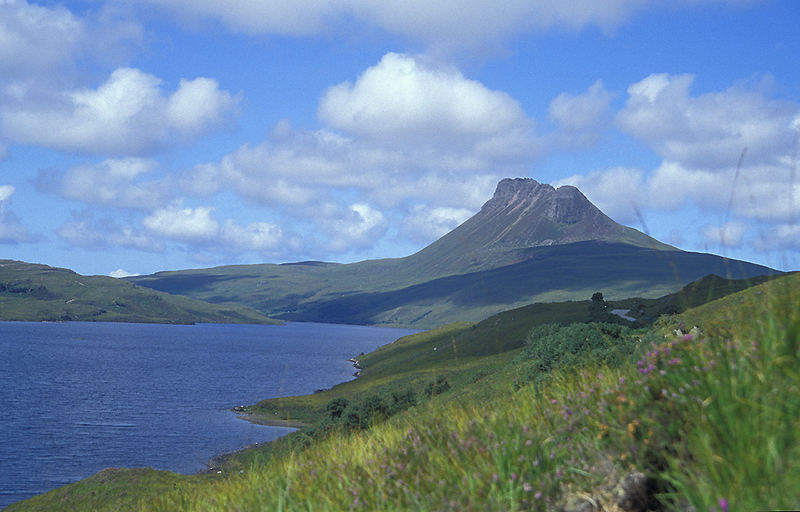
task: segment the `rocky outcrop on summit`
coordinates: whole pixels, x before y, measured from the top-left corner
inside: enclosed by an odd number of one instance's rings
[[[604,214],[576,188],[571,186],[554,187],[529,178],[500,180],[492,198],[484,204],[480,211],[448,234],[413,256],[435,261],[434,266],[443,269],[445,265],[464,270],[478,270],[525,260],[525,249],[544,246],[559,245],[585,241],[600,241],[625,244],[662,250],[677,250],[634,229],[620,225]]]

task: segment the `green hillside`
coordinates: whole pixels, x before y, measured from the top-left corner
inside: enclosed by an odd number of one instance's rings
[[[411,510],[736,510],[797,509],[800,504],[800,444],[798,438],[800,395],[800,273],[780,277],[658,321],[655,329],[633,331],[584,322],[589,308],[587,302],[536,306],[505,312],[478,324],[459,324],[403,338],[359,359],[363,377],[323,393],[264,402],[257,412],[275,415],[266,408],[283,403],[285,413],[320,404],[309,420],[323,421],[277,441],[218,460],[210,475],[184,476],[141,470],[109,471],[10,507],[10,511],[59,510],[65,503],[73,510]],[[706,279],[685,290],[715,289],[722,281]],[[563,321],[562,328],[540,323],[549,318]]]
[[[617,299],[629,297],[656,298],[672,292],[705,275],[714,274],[731,279],[743,279],[777,272],[767,267],[707,254],[681,251],[610,219],[573,186],[555,187],[528,179],[504,179],[478,213],[422,250],[404,258],[372,260],[349,264],[306,262],[278,265],[247,265],[167,272],[129,278],[131,282],[165,292],[217,303],[246,305],[270,316],[287,320],[386,325],[429,328],[455,321],[478,321],[498,312],[530,303],[586,299],[599,289],[607,297]]]
[[[113,321],[159,323],[278,323],[251,308],[239,306],[220,306],[185,297],[172,295],[137,286],[122,280],[101,276],[82,276],[70,270],[9,260],[0,260],[0,321]]]
[[[412,284],[417,274],[407,272],[412,260],[378,260],[349,264],[312,263],[288,265],[250,265],[160,273],[131,279],[134,283],[170,293],[184,295],[220,304],[245,304],[272,317],[296,321],[314,321],[338,323],[395,325],[429,328],[455,321],[478,321],[498,312],[530,303],[588,299],[594,291],[602,291],[609,300],[630,297],[656,298],[678,290],[687,284],[709,274],[739,279],[774,273],[770,268],[708,254],[679,251],[665,251],[623,244],[587,241],[563,245],[536,247],[516,252],[525,258],[520,263],[487,270],[438,278]]]

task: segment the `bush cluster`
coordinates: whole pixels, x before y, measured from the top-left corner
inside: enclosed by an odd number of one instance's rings
[[[521,373],[517,381],[518,386],[530,382],[538,383],[553,370],[580,366],[588,362],[598,363],[615,366],[635,352],[636,331],[622,325],[605,323],[576,323],[570,325],[548,324],[537,326],[531,330],[526,340],[526,345],[519,359],[526,363],[521,366]]]

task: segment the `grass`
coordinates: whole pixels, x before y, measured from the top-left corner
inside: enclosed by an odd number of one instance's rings
[[[663,251],[619,243],[587,242],[502,251],[477,268],[468,267],[439,268],[440,259],[425,251],[406,258],[368,261],[350,264],[250,265],[162,273],[129,279],[141,285],[221,304],[243,304],[283,320],[388,325],[432,328],[456,321],[478,321],[499,312],[532,303],[586,299],[599,290],[612,300],[636,296],[656,298],[675,291],[685,284],[712,273],[727,277],[743,278],[772,272],[769,268],[712,255],[671,250]]]
[[[250,308],[238,306],[223,306],[143,288],[121,280],[103,276],[82,276],[69,270],[8,260],[0,260],[0,321],[98,321],[176,323],[241,323],[274,324],[279,323]]]
[[[67,510],[76,512],[100,510],[135,510],[149,506],[148,502],[159,496],[172,491],[183,491],[211,482],[215,477],[211,475],[179,475],[165,471],[159,471],[148,468],[125,469],[115,468],[108,468],[80,482],[59,488],[49,492],[10,506],[6,510],[10,512],[42,510]]]
[[[400,378],[415,370],[437,372],[443,367],[416,357],[449,340],[462,340],[465,353],[475,349],[476,354],[460,356],[457,342],[448,360],[452,389],[363,430],[335,429],[309,442],[287,438],[219,476],[143,497],[134,507],[143,510],[547,510],[576,507],[586,501],[610,510],[618,509],[618,485],[628,474],[643,473],[650,483],[652,505],[674,510],[741,510],[796,509],[800,506],[800,445],[797,432],[800,426],[800,273],[783,277],[659,321],[654,329],[627,339],[629,356],[606,366],[587,358],[573,360],[568,367],[557,368],[521,387],[514,385],[515,377],[535,359],[536,338],[525,348],[477,356],[486,343],[468,342],[467,334],[490,326],[456,325],[435,333],[418,334],[364,358],[366,378],[371,363],[391,374],[391,351],[400,358],[393,375]],[[377,377],[350,386],[371,386],[359,392],[375,391],[383,385]],[[98,502],[98,509],[125,509],[116,498]]]
[[[697,312],[662,323],[663,330],[690,319],[703,320],[711,327],[701,326],[702,335],[674,334],[664,339],[663,331],[639,342],[639,357],[618,367],[584,366],[554,373],[539,386],[527,386],[514,393],[503,374],[496,374],[494,384],[506,390],[487,404],[459,393],[433,400],[363,432],[338,435],[213,486],[211,493],[194,490],[172,493],[151,503],[153,510],[167,510],[179,503],[188,510],[343,510],[359,508],[389,510],[549,510],[586,500],[614,507],[613,488],[625,475],[638,470],[650,477],[657,492],[652,498],[671,510],[737,510],[796,508],[800,505],[800,451],[797,439],[800,404],[798,288],[796,275],[726,300],[733,316],[739,306],[761,298],[762,322],[753,317],[733,338],[715,335],[716,318]],[[722,312],[726,304],[714,304],[709,311]]]

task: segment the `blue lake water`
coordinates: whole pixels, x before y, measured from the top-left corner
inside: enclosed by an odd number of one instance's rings
[[[347,359],[416,331],[371,327],[290,322],[284,326],[202,324],[193,326],[109,323],[36,323],[0,322],[0,507],[89,476],[107,467],[150,467],[189,474],[203,469],[211,457],[257,442],[265,442],[292,431],[286,428],[253,425],[236,417],[230,410],[235,405],[255,403],[263,398],[306,394],[351,379],[354,369]]]

